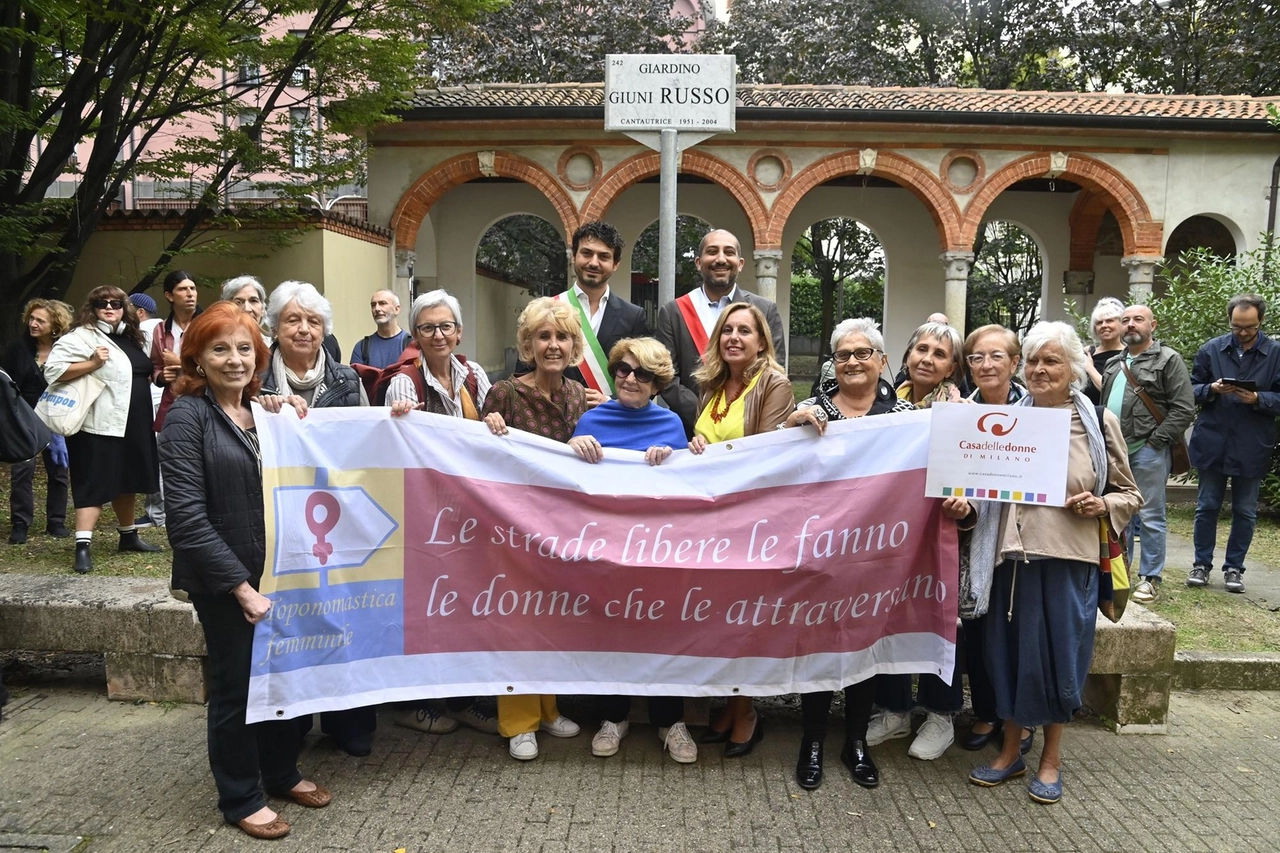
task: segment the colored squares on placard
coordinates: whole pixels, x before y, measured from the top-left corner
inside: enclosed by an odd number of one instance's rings
[[[951,496],[953,491],[951,487],[942,487],[942,494],[944,497]]]
[[[1010,491],[1006,490],[1002,490],[1000,493],[1000,498],[1003,500],[1009,500],[1011,495]]]
[[[971,497],[975,496],[975,490],[972,488],[966,488],[964,493],[966,497]]]

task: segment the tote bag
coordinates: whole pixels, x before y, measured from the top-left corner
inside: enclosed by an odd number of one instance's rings
[[[82,428],[90,410],[104,389],[105,383],[92,372],[66,382],[57,382],[49,385],[38,401],[35,412],[52,432],[65,436],[74,435]]]

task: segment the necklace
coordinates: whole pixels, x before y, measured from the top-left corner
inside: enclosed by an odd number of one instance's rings
[[[710,415],[713,422],[718,424],[727,416],[731,407],[742,395],[746,387],[745,383],[739,387],[738,391],[726,400],[725,390],[722,388],[713,399]],[[725,405],[723,411],[718,410],[718,403],[724,401]]]

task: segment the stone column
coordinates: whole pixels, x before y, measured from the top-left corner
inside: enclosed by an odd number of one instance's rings
[[[1154,271],[1157,264],[1164,259],[1161,255],[1134,255],[1121,258],[1121,262],[1128,272],[1129,282],[1129,301],[1134,304],[1144,304],[1149,301],[1153,293]]]
[[[416,252],[409,250],[399,250],[395,250],[395,276],[393,286],[393,290],[403,303],[408,303],[413,296],[413,280]]]
[[[755,273],[756,279],[755,292],[759,295],[772,301],[777,302],[777,279],[782,253],[781,249],[756,249],[753,254],[755,262]]]
[[[967,278],[975,256],[973,252],[958,252],[950,251],[940,254],[940,260],[944,266],[944,275],[945,283],[943,312],[947,315],[952,327],[956,329],[964,336],[966,315]]]

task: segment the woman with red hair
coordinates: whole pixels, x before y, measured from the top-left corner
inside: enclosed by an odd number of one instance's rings
[[[173,553],[172,585],[187,592],[198,614],[207,644],[209,696],[207,718],[209,759],[224,819],[254,838],[272,839],[286,836],[291,826],[267,805],[267,793],[309,807],[326,807],[332,798],[327,789],[303,778],[297,766],[302,735],[294,720],[275,720],[252,724],[245,723],[254,628],[270,612],[271,602],[257,591],[265,564],[265,525],[260,450],[250,401],[260,387],[259,374],[269,365],[268,353],[254,319],[231,303],[218,302],[192,321],[185,332],[181,355],[182,375],[173,388],[177,397],[165,419],[160,455],[164,480],[167,530]]]

